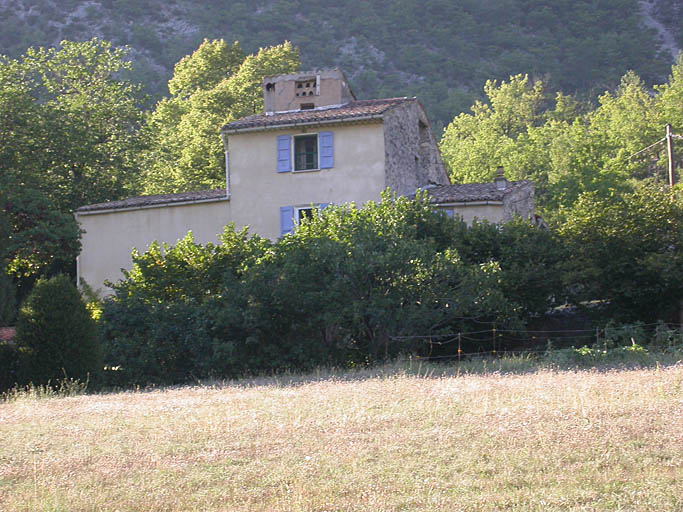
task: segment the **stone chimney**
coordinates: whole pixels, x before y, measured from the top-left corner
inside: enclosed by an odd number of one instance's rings
[[[504,176],[504,170],[502,166],[499,166],[497,169],[496,176],[494,180],[495,185],[497,190],[504,191],[507,187],[508,182]]]
[[[327,106],[342,105],[356,99],[342,71],[335,69],[331,69],[265,77],[263,84],[265,113],[312,109]]]

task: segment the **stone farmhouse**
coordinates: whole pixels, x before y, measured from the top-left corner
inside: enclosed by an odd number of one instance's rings
[[[533,185],[529,182],[507,182],[500,172],[494,183],[451,185],[426,115],[416,98],[357,100],[339,69],[266,77],[263,84],[265,112],[230,122],[220,130],[225,149],[226,189],[145,196],[84,206],[77,209],[74,215],[83,230],[82,249],[77,265],[78,278],[104,293],[101,287],[105,280],[115,281],[121,278],[121,269],[131,268],[131,250],[135,247],[142,251],[154,240],[174,244],[191,230],[197,243],[215,242],[226,224],[233,222],[238,229],[248,225],[250,232],[275,240],[295,229],[298,220],[330,204],[363,203],[379,199],[381,191],[388,187],[400,195],[413,195],[419,189],[428,189],[436,207],[471,222],[475,218],[498,222],[509,220],[516,215],[526,218],[533,217]]]

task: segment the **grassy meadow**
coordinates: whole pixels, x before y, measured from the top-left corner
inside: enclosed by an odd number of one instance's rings
[[[265,378],[213,385],[66,397],[41,397],[28,393],[0,402],[0,511],[385,511],[394,510],[473,511],[517,510],[532,511],[683,511],[683,363],[669,365],[638,369],[586,370],[540,369],[509,373],[490,368],[476,373],[456,366],[440,367],[405,364],[351,372],[332,372],[299,377]]]

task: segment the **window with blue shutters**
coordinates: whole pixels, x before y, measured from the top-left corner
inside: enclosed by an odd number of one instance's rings
[[[319,132],[320,158],[320,169],[332,168],[334,165],[334,155],[333,132]]]
[[[313,171],[321,169],[334,168],[334,139],[333,132],[321,132],[317,134],[307,134],[291,136],[285,135],[277,137],[277,172],[282,173],[294,171]]]
[[[291,158],[290,154],[291,146],[291,136],[287,135],[277,136],[277,172],[280,173],[291,172]]]
[[[285,206],[280,208],[281,235],[282,236],[288,233],[292,233],[294,228],[294,206]]]
[[[321,211],[330,205],[330,203],[320,203],[318,204],[312,204],[305,206],[288,206],[280,207],[281,236],[283,236],[294,231],[296,225],[305,219],[309,219],[312,218],[316,209],[320,212]]]

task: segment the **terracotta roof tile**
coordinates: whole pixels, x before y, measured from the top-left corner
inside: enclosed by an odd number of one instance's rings
[[[321,122],[347,121],[369,117],[381,117],[386,111],[395,106],[403,103],[415,101],[415,98],[405,98],[399,98],[364,100],[356,100],[340,106],[326,107],[320,107],[316,109],[269,113],[261,113],[250,116],[228,123],[221,130],[225,132],[234,132],[247,129],[266,129],[301,124],[313,124]]]
[[[216,189],[214,190],[200,191],[170,194],[152,195],[147,195],[134,197],[118,201],[113,201],[88,205],[80,207],[75,212],[87,212],[133,208],[156,206],[171,205],[179,203],[208,201],[226,199],[226,189]]]

